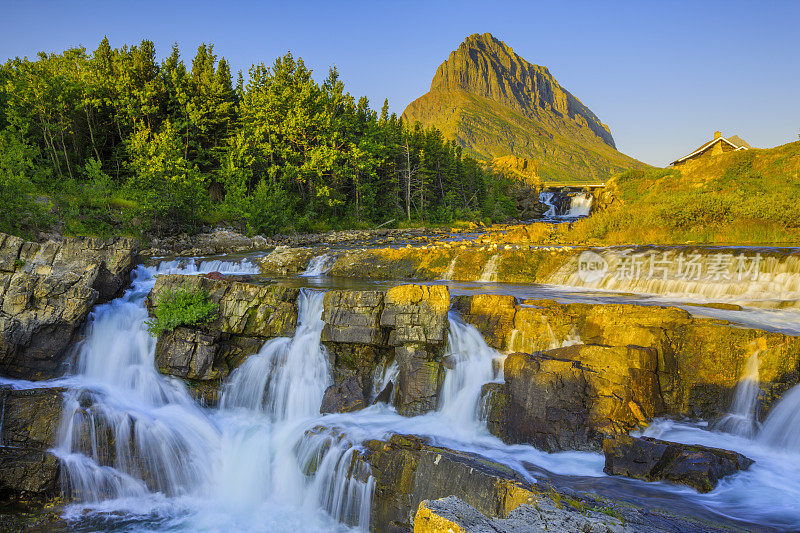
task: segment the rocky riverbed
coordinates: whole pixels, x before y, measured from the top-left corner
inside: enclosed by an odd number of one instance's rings
[[[723,254],[752,263],[748,274],[763,291],[758,298],[747,292],[731,261],[729,275],[692,284],[669,272],[651,279],[619,278],[613,287],[633,289],[639,296],[605,294],[596,300],[524,297],[544,281],[568,283],[585,249],[540,247],[530,229],[522,233],[441,235],[355,233],[288,245],[237,238],[155,243],[148,254],[206,252],[216,257],[161,260],[137,267],[139,250],[133,241],[80,239],[35,244],[0,235],[0,297],[2,404],[0,489],[10,502],[3,519],[16,527],[45,522],[54,528],[112,529],[125,522],[149,529],[193,528],[210,520],[246,530],[261,529],[256,516],[270,516],[278,530],[469,531],[569,530],[574,531],[688,531],[800,528],[800,518],[782,498],[768,504],[761,496],[781,487],[788,499],[800,489],[782,460],[795,444],[791,412],[800,361],[800,337],[777,329],[705,315],[775,313],[791,321],[796,250],[726,250]],[[203,293],[216,311],[211,321],[177,326],[153,338],[146,330],[163,296],[179,289]],[[650,255],[668,250],[593,250],[612,267],[620,267],[632,253],[642,253],[643,270]],[[756,432],[732,434],[712,429],[730,413],[747,418]],[[721,251],[678,249],[708,270]],[[756,357],[756,387],[743,387],[743,377]],[[677,300],[675,306],[647,295],[644,288]],[[235,251],[234,261],[218,255]]]

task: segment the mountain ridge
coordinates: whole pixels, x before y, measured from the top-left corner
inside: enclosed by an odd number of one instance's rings
[[[439,128],[448,137],[456,140],[470,154],[484,160],[512,155],[531,160],[544,179],[573,179],[587,181],[603,180],[610,174],[645,165],[617,151],[610,128],[576,97],[560,85],[546,67],[532,64],[515,53],[511,47],[488,33],[469,35],[437,69],[431,83],[429,92],[410,103],[402,114],[405,120]]]

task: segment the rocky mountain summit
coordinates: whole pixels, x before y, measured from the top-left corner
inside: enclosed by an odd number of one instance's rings
[[[472,34],[439,66],[431,84],[430,91],[407,106],[402,117],[411,122],[418,121],[427,126],[436,126],[478,158],[490,160],[511,155],[527,159],[543,179],[558,179],[603,180],[608,174],[641,165],[638,161],[618,152],[609,127],[575,96],[560,85],[546,67],[532,64],[515,53],[511,47],[490,34]]]

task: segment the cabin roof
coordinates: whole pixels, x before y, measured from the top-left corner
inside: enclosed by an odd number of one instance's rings
[[[745,150],[751,148],[751,146],[737,135],[734,135],[728,138],[720,136],[713,139],[705,143],[698,148],[687,155],[680,158],[672,162],[671,166],[682,162],[692,157],[702,153],[713,147],[717,143],[726,143],[736,150]]]

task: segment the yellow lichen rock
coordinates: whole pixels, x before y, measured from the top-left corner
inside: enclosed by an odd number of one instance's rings
[[[414,533],[470,533],[455,522],[447,518],[440,516],[428,508],[424,500],[420,505],[415,516],[414,525]]]
[[[392,304],[404,306],[413,305],[418,305],[423,302],[433,310],[439,312],[445,312],[449,309],[450,303],[449,289],[445,286],[413,285],[400,285],[387,290],[386,299],[387,304]]]

